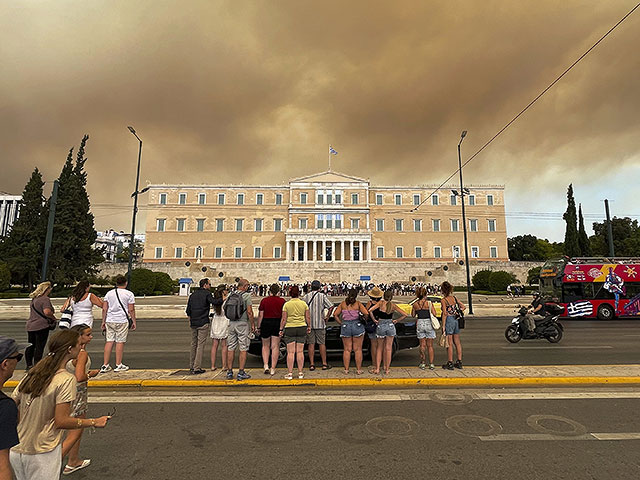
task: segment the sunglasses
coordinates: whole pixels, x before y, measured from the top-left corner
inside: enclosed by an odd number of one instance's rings
[[[23,356],[23,354],[21,353],[17,353],[16,355],[9,357],[6,358],[9,359],[16,359],[18,363],[19,362],[22,360]]]

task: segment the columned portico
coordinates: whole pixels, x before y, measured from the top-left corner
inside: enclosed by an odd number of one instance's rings
[[[352,234],[336,232],[335,234],[329,233],[287,232],[286,248],[288,261],[297,262],[314,262],[319,261],[324,263],[331,262],[367,262],[371,260],[371,233],[358,233]]]

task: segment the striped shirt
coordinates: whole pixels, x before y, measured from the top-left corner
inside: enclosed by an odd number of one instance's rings
[[[311,291],[304,296],[303,299],[309,306],[310,311],[311,329],[325,329],[326,325],[324,320],[325,316],[325,309],[331,308],[333,304],[325,294],[319,291]]]

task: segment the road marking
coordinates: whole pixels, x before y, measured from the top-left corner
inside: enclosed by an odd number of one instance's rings
[[[613,346],[606,345],[590,346],[559,346],[550,345],[546,346],[504,346],[500,348],[509,350],[524,349],[533,350],[540,349],[600,349],[613,349]]]
[[[594,440],[598,441],[625,440],[640,440],[640,433],[587,433],[587,434],[575,436],[569,436],[545,434],[498,434],[494,435],[478,436],[481,441],[548,441],[552,440],[555,441],[559,440],[568,441],[590,441]]]
[[[608,392],[595,391],[591,392],[553,392],[511,393],[478,393],[474,395],[478,400],[560,400],[583,399],[631,399],[640,398],[640,392],[628,391],[630,392]]]

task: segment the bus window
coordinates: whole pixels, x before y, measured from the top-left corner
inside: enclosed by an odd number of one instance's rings
[[[582,285],[583,289],[583,293],[584,297],[582,297],[586,300],[593,299],[594,297],[594,284],[592,283],[583,283]]]
[[[598,285],[594,285],[594,286],[596,290],[595,294],[593,298],[599,300],[611,300],[615,299],[615,295],[604,288],[604,284],[596,284]]]
[[[629,282],[627,283],[626,284],[626,295],[622,298],[628,298],[630,299],[634,297],[639,294],[640,294],[640,283],[634,282],[633,283]]]
[[[570,303],[570,302],[579,301],[584,299],[582,288],[582,284],[578,283],[565,283],[563,286],[563,302]]]

